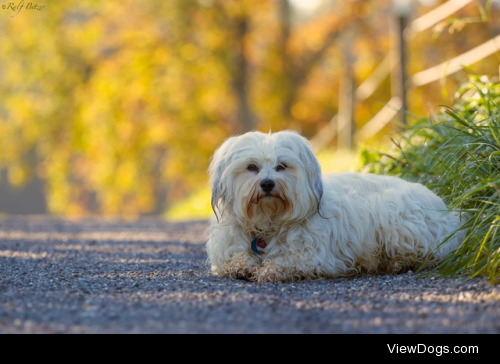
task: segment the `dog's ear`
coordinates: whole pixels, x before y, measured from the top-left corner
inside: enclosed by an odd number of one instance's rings
[[[224,174],[228,166],[231,162],[231,149],[238,137],[233,137],[226,140],[222,145],[215,153],[211,160],[209,171],[212,188],[212,192],[211,205],[217,219],[219,219],[217,212],[218,210],[221,215],[223,214],[223,210],[220,205],[220,201],[224,202],[227,187],[224,183]]]
[[[308,180],[312,189],[316,195],[318,203],[318,211],[319,211],[324,192],[321,167],[313,151],[310,143],[306,138],[300,137],[302,141],[301,150],[301,157],[303,161],[306,171]]]

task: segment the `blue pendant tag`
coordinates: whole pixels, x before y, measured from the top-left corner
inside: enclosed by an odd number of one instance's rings
[[[251,248],[252,252],[254,252],[256,254],[260,256],[261,254],[258,249],[257,244],[258,244],[259,238],[254,238],[251,243]]]

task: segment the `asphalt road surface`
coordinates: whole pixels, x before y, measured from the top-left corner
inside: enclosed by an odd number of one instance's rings
[[[207,271],[205,245],[207,223],[169,224],[154,220],[146,220],[133,224],[96,221],[73,223],[66,221],[32,217],[28,218],[3,218],[0,222],[0,333],[500,333],[500,287],[490,286],[485,280],[476,280],[429,278],[423,279],[412,273],[394,276],[371,276],[323,281],[313,281],[290,284],[258,284],[216,278]]]

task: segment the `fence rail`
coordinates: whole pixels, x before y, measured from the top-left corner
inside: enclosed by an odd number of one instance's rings
[[[409,80],[413,86],[417,87],[429,84],[461,70],[466,66],[471,65],[495,53],[500,51],[500,35],[493,39],[461,55],[439,65],[418,73]],[[358,88],[355,94],[356,102],[362,102],[371,97],[384,81],[398,65],[400,61],[396,51],[392,50],[380,64]],[[451,0],[412,22],[406,30],[412,33],[419,33],[429,29],[443,21],[456,12],[475,0]],[[356,134],[356,140],[361,141],[371,138],[383,129],[400,111],[402,107],[402,98],[395,95],[383,109],[360,130]],[[336,137],[338,132],[338,114],[331,119],[331,120],[311,141],[312,145],[318,150],[322,149]]]

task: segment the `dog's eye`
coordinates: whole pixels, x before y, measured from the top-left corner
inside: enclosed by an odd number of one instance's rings
[[[253,164],[251,166],[250,164],[247,168],[249,171],[254,172],[259,172],[259,167]]]
[[[281,164],[276,167],[276,171],[278,171],[278,172],[287,170],[287,168],[288,168],[286,164],[281,163]]]

